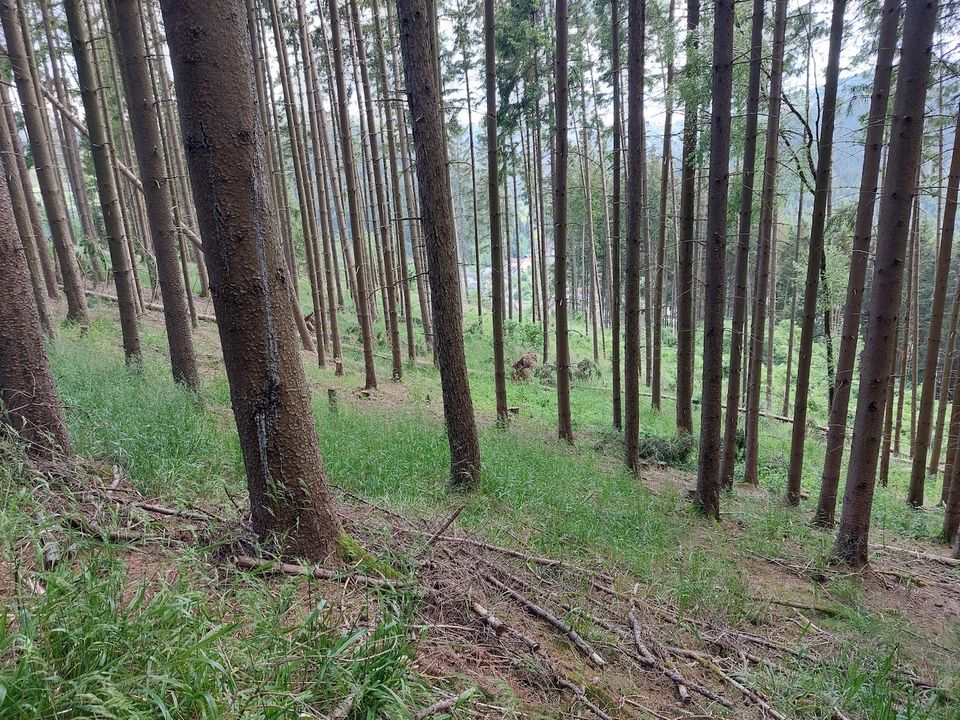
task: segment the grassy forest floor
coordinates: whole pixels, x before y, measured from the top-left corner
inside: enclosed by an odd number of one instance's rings
[[[0,592],[6,615],[0,635],[0,717],[289,718],[469,717],[492,718],[959,718],[960,713],[960,567],[900,550],[947,554],[936,539],[943,511],[907,509],[905,460],[894,460],[889,488],[877,488],[872,537],[878,546],[870,572],[854,575],[828,565],[832,537],[809,526],[824,449],[818,430],[810,428],[804,486],[811,496],[797,509],[782,505],[791,426],[762,419],[762,485],[725,495],[723,521],[715,526],[696,517],[686,500],[697,453],[649,465],[635,478],[621,466],[621,441],[610,428],[609,372],[574,383],[572,406],[577,442],[572,448],[555,440],[555,389],[537,379],[508,386],[509,403],[519,410],[508,430],[495,429],[490,329],[469,321],[466,333],[472,387],[481,427],[483,479],[475,495],[450,494],[438,375],[428,363],[409,368],[402,384],[390,383],[388,356],[379,362],[380,391],[360,394],[362,363],[351,349],[341,378],[305,354],[322,451],[350,533],[366,550],[325,577],[290,576],[268,567],[244,569],[237,555],[254,553],[245,523],[245,482],[214,325],[202,323],[196,337],[205,382],[199,399],[170,383],[161,316],[151,312],[143,320],[145,367],[139,376],[124,368],[113,305],[93,302],[95,321],[85,336],[66,326],[50,354],[80,462],[39,473],[8,443],[0,448]],[[540,351],[540,332],[531,325],[510,324],[506,357]],[[674,434],[672,404],[657,413],[644,401],[640,428],[654,438]],[[813,419],[820,423],[827,397],[822,366],[815,365]],[[776,332],[774,387],[783,387],[786,325]],[[574,336],[573,361],[593,355],[585,337]],[[672,393],[673,350],[665,348],[665,393]],[[462,506],[454,522],[437,539],[434,532]]]

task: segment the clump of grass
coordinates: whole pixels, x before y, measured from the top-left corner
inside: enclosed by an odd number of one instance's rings
[[[408,705],[415,706],[428,695],[412,669],[413,654],[409,603],[391,601],[383,603],[383,615],[371,630],[340,628],[332,609],[322,602],[299,615],[301,580],[285,580],[279,588],[270,589],[258,578],[240,576],[226,580],[226,593],[202,581],[195,566],[180,567],[180,579],[170,585],[129,587],[123,560],[100,551],[77,571],[44,574],[47,592],[8,597],[7,618],[0,630],[0,717],[15,719],[69,716],[113,718],[247,718],[314,716],[327,713],[351,697],[351,718],[403,716]]]

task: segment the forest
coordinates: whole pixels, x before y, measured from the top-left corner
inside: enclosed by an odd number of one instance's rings
[[[960,3],[949,0],[0,0],[0,624],[0,719],[547,719],[957,720],[960,707],[960,255],[954,248],[960,170]]]

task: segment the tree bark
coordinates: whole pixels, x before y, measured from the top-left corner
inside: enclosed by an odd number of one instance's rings
[[[929,323],[927,329],[927,343],[923,374],[923,381],[919,405],[908,498],[908,502],[915,507],[923,507],[927,455],[930,439],[936,383],[936,367],[938,362],[944,310],[948,286],[960,183],[960,113],[958,113],[958,122],[954,134],[954,143],[949,173],[945,207],[937,258]]]
[[[312,414],[309,392],[297,342],[285,263],[279,246],[277,220],[266,175],[265,142],[256,104],[243,0],[210,0],[201,4],[185,0],[161,1],[178,98],[187,157],[236,422],[248,480],[253,528],[264,542],[277,543],[283,555],[320,560],[337,551],[341,530],[328,485]]]
[[[432,35],[425,0],[398,0],[397,4],[400,38],[416,152],[416,164],[432,293],[432,305],[446,426],[451,456],[451,480],[455,487],[476,488],[480,474],[480,457],[476,425],[471,397],[462,333],[462,315],[450,184],[446,169],[447,153],[444,141],[440,91],[436,68],[437,59],[432,44]]]
[[[368,290],[365,271],[363,239],[361,228],[361,218],[358,203],[353,151],[344,72],[339,13],[337,0],[328,0],[329,6],[334,69],[342,160],[345,177],[349,212],[354,250],[355,274],[355,285],[357,289],[357,314],[362,338],[365,373],[365,388],[375,390],[377,383],[374,361],[372,333],[368,305]]]
[[[694,300],[695,231],[696,219],[697,191],[696,149],[697,145],[698,103],[695,97],[688,95],[685,99],[681,168],[681,195],[680,199],[677,271],[677,359],[676,380],[677,384],[676,423],[678,434],[693,434],[693,360],[695,351]],[[687,0],[687,28],[686,41],[688,58],[685,73],[689,74],[695,71],[696,66],[692,58],[699,46],[698,32],[700,13],[700,0]]]
[[[123,225],[112,156],[112,143],[106,131],[98,83],[94,71],[88,29],[78,0],[65,0],[64,5],[66,12],[90,141],[102,213],[104,221],[117,297],[124,353],[127,363],[140,366],[142,360],[139,335],[137,298],[127,251],[126,234]]]
[[[744,481],[755,485],[759,484],[758,466],[759,450],[759,423],[763,345],[766,321],[770,258],[776,198],[776,174],[778,167],[779,133],[782,87],[782,77],[786,13],[785,0],[776,0],[771,75],[769,90],[769,104],[759,226],[758,246],[753,301],[752,323],[748,356],[745,427],[746,440]]]
[[[492,289],[491,306],[492,310],[495,399],[497,422],[500,426],[506,426],[508,419],[505,379],[505,368],[503,334],[504,307],[503,286],[503,274],[504,264],[501,237],[501,223],[499,203],[499,168],[498,151],[496,62],[494,0],[484,0],[484,40],[486,107],[485,117],[487,141],[487,179]]]
[[[815,522],[823,527],[832,527],[834,523],[843,452],[846,439],[847,417],[860,328],[862,301],[868,264],[883,142],[885,121],[889,97],[900,12],[900,0],[884,0],[878,38],[878,53],[866,130],[858,207],[855,222],[843,323],[835,377],[835,385],[828,423],[825,458]]]
[[[721,464],[721,481],[725,487],[732,487],[737,451],[737,433],[740,404],[741,376],[747,303],[747,283],[750,237],[752,228],[754,187],[758,133],[758,121],[760,94],[761,55],[763,50],[764,0],[754,0],[750,42],[750,68],[748,81],[742,181],[738,225],[738,240],[735,269],[730,354],[726,400],[724,433]]]
[[[699,462],[695,504],[705,516],[719,520],[720,504],[721,401],[723,386],[723,352],[725,268],[732,87],[734,8],[732,0],[716,0],[715,4],[710,154],[705,257],[703,354]]]
[[[5,183],[0,182],[0,267],[4,268],[5,279],[0,285],[0,410],[0,422],[9,426],[25,441],[29,454],[41,457],[69,456],[73,453],[60,399],[50,367],[26,261],[15,221],[9,193]]]
[[[173,379],[192,389],[199,388],[199,378],[192,340],[185,291],[178,262],[172,197],[166,175],[167,166],[162,153],[163,145],[157,108],[149,71],[149,55],[140,20],[140,1],[108,0],[112,28],[116,36],[123,81],[146,203],[146,207],[157,265]]]
[[[369,77],[365,47],[362,37],[357,0],[349,0],[350,8],[353,24],[367,124],[371,165],[373,169],[373,180],[379,226],[379,234],[383,251],[383,270],[387,302],[387,329],[390,342],[392,361],[392,376],[395,381],[401,381],[403,373],[403,364],[399,333],[399,326],[393,250],[393,235],[389,218],[381,162],[379,141],[373,106],[372,93]]]
[[[58,189],[57,170],[53,157],[53,152],[45,126],[35,83],[39,80],[32,75],[18,17],[17,0],[4,0],[0,5],[0,18],[7,43],[7,50],[21,103],[32,154],[46,214],[58,260],[68,306],[67,319],[83,326],[88,325],[89,320],[82,278],[74,250],[63,198]]]
[[[642,152],[643,130],[645,21],[646,0],[628,0],[628,83],[627,190],[626,194],[627,214],[627,256],[626,261],[624,377],[625,445],[625,464],[635,472],[638,466],[639,420],[640,348],[640,283],[641,267],[642,177],[645,171]]]
[[[799,347],[790,462],[787,481],[786,500],[791,505],[799,505],[807,428],[806,424],[810,374],[820,273],[823,260],[825,223],[830,185],[842,38],[846,0],[835,0],[833,5],[820,134],[817,147],[818,157],[815,184],[806,280],[804,291],[803,317]]]
[[[36,239],[28,208],[28,201],[24,194],[15,159],[15,152],[10,129],[5,121],[0,121],[0,156],[2,156],[3,168],[19,241],[22,245],[25,261],[29,272],[39,323],[44,334],[51,340],[56,339],[56,327],[47,304],[47,295],[36,246]],[[8,267],[8,272],[14,271]]]
[[[618,430],[622,429],[621,388],[621,227],[621,172],[622,156],[621,117],[620,0],[610,0],[611,10],[611,77],[613,101],[613,125],[612,132],[613,176],[611,220],[611,308],[613,416],[613,427]],[[689,0],[696,4],[699,0]]]
[[[570,364],[567,283],[567,221],[568,120],[569,91],[568,80],[569,70],[568,31],[568,0],[556,0],[555,6],[556,26],[556,47],[554,69],[556,88],[555,111],[555,136],[553,204],[554,246],[556,361],[558,412],[558,436],[569,443],[573,442],[573,438],[570,404]]]
[[[880,203],[875,265],[861,364],[857,406],[840,525],[834,552],[839,561],[861,567],[868,559],[870,521],[882,421],[882,407],[890,377],[895,338],[895,327],[900,308],[903,268],[902,260],[909,230],[910,205],[915,191],[923,134],[925,97],[932,53],[932,41],[937,14],[937,1],[909,3],[906,8],[901,56],[886,169]]]

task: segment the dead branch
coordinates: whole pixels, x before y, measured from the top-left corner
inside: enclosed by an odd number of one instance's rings
[[[544,621],[569,639],[578,650],[594,665],[599,668],[606,665],[605,660],[571,627],[544,608],[534,603],[516,591],[492,576],[487,575],[483,578],[524,607],[528,612]]]
[[[414,716],[417,720],[424,720],[427,718],[452,709],[468,699],[476,692],[476,688],[472,687],[465,690],[459,694],[439,701],[428,707],[417,712]]]
[[[317,566],[308,567],[301,565],[271,561],[261,560],[247,556],[235,556],[230,560],[240,568],[251,570],[280,572],[284,574],[304,576],[347,583],[352,582],[362,585],[395,589],[402,589],[407,587],[406,583],[400,581],[357,574],[343,574]]]

